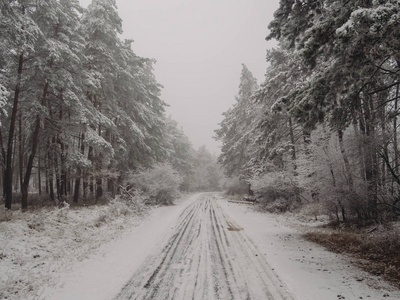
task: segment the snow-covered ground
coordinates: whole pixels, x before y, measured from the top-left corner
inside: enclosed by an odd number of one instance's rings
[[[285,216],[259,212],[255,211],[252,206],[227,202],[219,195],[219,203],[227,213],[241,225],[246,233],[253,241],[281,279],[289,289],[296,299],[303,300],[338,299],[400,299],[400,290],[386,283],[378,277],[369,274],[352,265],[351,258],[330,252],[320,246],[305,240],[301,237],[301,232],[298,228],[298,223],[293,218],[289,219]]]
[[[0,299],[111,299],[117,295],[136,272],[140,272],[142,264],[162,251],[177,231],[178,221],[183,218],[188,207],[199,201],[200,193],[187,197],[174,206],[155,208],[141,216],[127,214],[123,208],[109,207],[86,208],[78,210],[43,210],[39,215],[15,213],[11,221],[0,223]],[[272,272],[283,285],[286,291],[295,299],[389,299],[400,299],[400,290],[391,287],[382,281],[352,266],[349,258],[328,252],[323,248],[302,239],[300,232],[283,217],[254,211],[250,205],[231,203],[220,195],[207,194],[207,199],[212,198],[214,210],[226,223],[218,223],[229,234],[237,234],[251,241],[252,251],[265,260]]]
[[[54,286],[59,283],[60,273],[75,271],[76,265],[91,259],[101,246],[122,236],[123,233],[140,224],[149,213],[148,211],[133,212],[125,204],[118,202],[105,206],[84,207],[77,209],[71,209],[67,206],[60,209],[56,208],[44,208],[40,210],[30,211],[23,213],[16,211],[11,214],[1,207],[0,212],[0,299],[39,299],[44,287],[49,284]]]

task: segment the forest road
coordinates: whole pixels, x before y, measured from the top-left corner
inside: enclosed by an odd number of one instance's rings
[[[293,299],[285,286],[276,275],[256,246],[246,235],[240,226],[226,214],[213,194],[200,194],[197,199],[184,209],[167,237],[167,242],[161,249],[150,254],[142,266],[131,278],[120,292],[114,299],[242,299]]]

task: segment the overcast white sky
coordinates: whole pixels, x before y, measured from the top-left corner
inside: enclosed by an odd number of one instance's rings
[[[266,42],[265,37],[268,33],[267,26],[272,19],[273,13],[278,8],[279,0],[117,0],[118,11],[123,21],[123,38],[134,39],[133,50],[137,55],[156,59],[155,74],[157,79],[164,87],[161,98],[171,106],[166,110],[180,125],[195,147],[206,145],[211,153],[219,154],[219,145],[212,138],[214,131],[222,120],[222,113],[234,104],[238,89],[242,62],[246,65],[261,84],[266,68],[265,54],[267,49],[275,45],[275,42]],[[82,6],[86,7],[92,0],[79,0]]]

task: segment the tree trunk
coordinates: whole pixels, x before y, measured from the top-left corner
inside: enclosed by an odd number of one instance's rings
[[[76,203],[78,202],[79,196],[80,183],[82,174],[82,171],[80,167],[78,165],[77,170],[77,176],[75,180],[75,185],[73,201]],[[83,157],[85,149],[84,144],[85,135],[84,132],[82,132],[80,142],[80,151]]]
[[[359,167],[358,174],[360,177],[360,178],[364,179],[365,177],[364,158],[363,149],[361,141],[361,136],[360,131],[358,127],[358,123],[357,118],[353,112],[353,129],[356,137],[358,156],[357,154],[358,163]]]
[[[21,204],[21,208],[22,210],[26,210],[28,206],[28,190],[30,178],[33,166],[33,162],[36,154],[38,142],[39,133],[40,129],[40,118],[39,114],[36,118],[36,122],[35,127],[33,134],[32,141],[32,147],[30,155],[27,164],[26,171],[21,192],[22,190]]]
[[[394,160],[393,165],[394,163],[394,169],[397,170],[399,163],[399,151],[398,147],[397,128],[397,113],[393,119],[393,144],[394,156]],[[396,90],[396,97],[394,103],[394,110],[396,114],[398,107],[399,90],[400,86],[398,83]],[[392,194],[394,194],[394,189],[392,186]],[[392,182],[394,182],[393,179]]]
[[[94,193],[94,176],[91,174],[89,177],[89,186],[90,196],[93,197]]]
[[[110,178],[109,178],[107,182],[107,187],[108,193],[109,191],[112,195],[112,197],[115,197],[114,179]]]
[[[61,194],[61,187],[60,182],[61,184],[60,178],[59,163],[58,165],[57,153],[54,153],[54,160],[55,172],[56,184],[57,200],[60,200]]]
[[[367,182],[368,192],[368,210],[373,218],[375,218],[377,214],[377,175],[376,150],[374,145],[375,141],[374,138],[375,138],[374,115],[372,114],[373,108],[372,99],[364,98],[363,105],[364,110],[365,122],[365,129],[366,136],[364,144],[366,148],[365,152],[365,178]]]
[[[87,198],[88,182],[88,173],[86,170],[83,175],[83,198],[85,199]]]
[[[386,109],[385,100],[378,103],[378,112],[380,121],[382,136],[385,137],[387,136],[387,132],[386,121],[387,123],[386,114]],[[377,165],[381,165],[381,173],[379,177],[379,185],[384,189],[387,185],[387,180],[386,180],[390,174],[388,169],[387,171],[386,165],[382,158],[381,157],[381,161],[378,161],[379,157],[375,154],[376,161]],[[385,139],[382,144],[383,149],[387,152],[388,148],[388,144]]]
[[[40,128],[40,116],[39,113],[36,117],[36,119],[34,131],[32,137],[32,146],[30,155],[27,163],[25,175],[22,188],[21,190],[22,194],[21,201],[21,209],[23,210],[27,209],[28,203],[28,190],[30,178],[32,171],[34,159],[35,158],[38,144]],[[43,105],[45,102],[46,97],[48,90],[49,85],[46,81],[43,92],[41,104]]]
[[[4,167],[6,162],[6,152],[4,146],[2,132],[0,127],[0,140],[1,156],[1,163],[2,167]]]
[[[96,165],[96,170],[98,174],[96,180],[96,200],[97,200],[103,196],[102,178],[101,177],[100,173],[101,170],[100,159],[97,159]],[[98,132],[100,138],[102,136],[101,132],[101,125],[100,123],[98,127]],[[99,112],[101,112],[101,106],[99,103],[98,108]]]
[[[37,170],[38,174],[38,192],[40,196],[42,194],[41,179],[41,162],[40,155],[38,155],[38,166]]]
[[[1,156],[1,164],[0,162],[1,168],[1,173],[0,184],[1,182],[3,196],[5,195],[4,190],[4,175],[6,160],[6,154],[3,141],[2,132],[0,127],[0,138]]]
[[[23,145],[24,145],[22,137],[22,125],[21,114],[19,114],[19,131],[18,135],[19,149],[19,157],[18,155],[19,161],[19,179],[20,186],[22,189],[23,181],[23,177],[24,159],[24,149]]]
[[[60,143],[61,152],[60,155],[60,196],[66,196],[67,194],[67,179],[66,172],[65,159],[65,155],[64,151],[65,151],[63,143]]]
[[[49,191],[50,199],[54,201],[55,200],[54,189],[54,163],[53,158],[51,153],[52,151],[51,143],[49,139],[48,141],[48,156],[47,154],[48,160],[48,176],[47,181],[48,179]]]
[[[346,173],[347,182],[351,190],[353,189],[353,176],[351,170],[351,168],[346,151],[344,146],[343,137],[343,132],[342,130],[338,130],[338,136],[340,152],[341,152],[344,163]]]
[[[96,200],[97,200],[103,196],[102,177],[101,179],[101,177],[97,177],[96,182]]]
[[[19,57],[17,78],[16,87],[15,85],[13,104],[10,122],[8,141],[7,150],[6,161],[6,165],[4,175],[4,183],[5,205],[6,208],[11,209],[12,199],[12,165],[13,149],[13,140],[15,129],[16,118],[18,109],[19,97],[21,89],[21,83],[23,67],[23,63],[24,57],[22,52]]]
[[[91,174],[89,174],[89,190],[92,197],[94,193],[94,182],[93,175]],[[94,162],[93,147],[89,145],[88,156],[89,161],[91,161],[92,165],[92,170],[94,170]]]
[[[290,139],[292,146],[292,157],[293,169],[295,170],[297,169],[296,160],[296,153],[295,142],[293,126],[292,122],[292,118],[289,116],[288,120],[289,124],[290,135]]]
[[[47,156],[45,156],[45,192],[47,196],[49,193],[49,181],[48,183],[49,174],[48,170],[49,168]]]

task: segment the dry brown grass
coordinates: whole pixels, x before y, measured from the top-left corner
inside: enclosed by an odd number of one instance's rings
[[[305,233],[305,238],[310,241],[315,242],[324,246],[329,250],[338,253],[345,253],[357,259],[356,264],[360,267],[374,275],[382,276],[385,279],[400,287],[400,229],[389,228],[391,229],[380,229],[365,233],[330,229],[324,232],[317,231]]]

